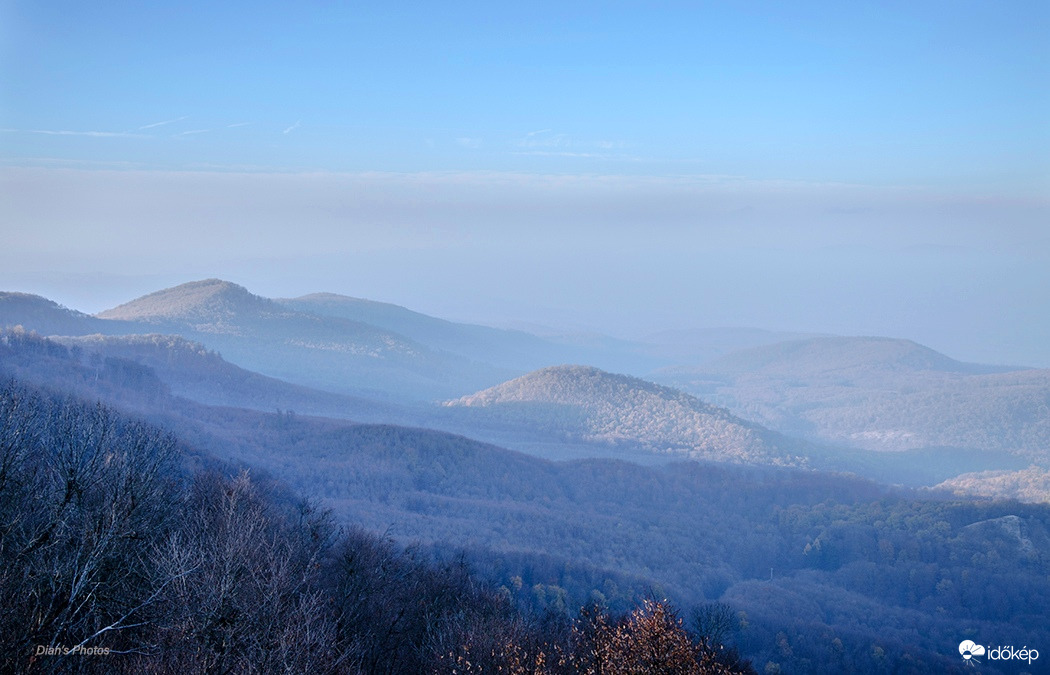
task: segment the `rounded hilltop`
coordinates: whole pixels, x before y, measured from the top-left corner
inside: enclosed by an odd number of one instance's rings
[[[449,406],[485,409],[499,419],[510,419],[538,428],[557,429],[581,440],[635,445],[649,451],[702,459],[738,462],[768,461],[777,464],[803,464],[804,460],[794,454],[785,439],[768,430],[736,417],[726,410],[674,389],[629,376],[609,373],[590,366],[563,365],[541,369],[469,396],[448,402]]]
[[[98,314],[98,318],[153,322],[178,321],[213,322],[248,313],[271,312],[282,312],[281,307],[272,301],[253,294],[243,287],[228,281],[214,278],[182,284],[146,295]]]

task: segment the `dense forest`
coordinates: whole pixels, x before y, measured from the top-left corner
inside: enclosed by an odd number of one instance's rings
[[[0,668],[5,672],[166,673],[170,672],[507,673],[747,673],[751,667],[708,635],[691,631],[668,602],[649,598],[629,613],[614,615],[598,603],[574,613],[535,613],[474,576],[463,559],[440,565],[361,528],[338,527],[327,513],[246,471],[191,470],[178,440],[160,429],[124,417],[105,407],[41,392],[10,380],[0,384],[0,607]]]
[[[735,648],[761,670],[788,672],[949,672],[964,665],[954,650],[962,638],[1042,645],[1050,636],[1041,618],[1050,615],[1050,510],[1045,506],[954,499],[940,493],[892,489],[842,474],[692,462],[650,467],[614,460],[547,461],[431,430],[313,418],[286,411],[268,413],[205,406],[173,396],[151,367],[126,359],[96,356],[79,345],[72,348],[16,330],[0,338],[0,370],[26,381],[105,402],[178,436],[179,459],[158,473],[179,476],[171,503],[183,509],[201,479],[283,497],[265,509],[277,524],[310,522],[278,486],[284,484],[332,509],[326,528],[348,528],[416,569],[455,570],[528,625],[561,626],[561,635],[570,635],[583,607],[603,607],[617,627],[637,612],[680,613],[684,628],[708,636],[706,615],[719,614],[718,642]],[[546,643],[544,659],[572,650],[543,631],[539,637],[522,638],[525,651]],[[341,539],[336,534],[315,562],[325,571]],[[169,522],[182,528],[195,520],[183,512]],[[56,446],[50,431],[33,443]],[[182,542],[203,535],[180,532]],[[48,429],[51,422],[20,427]],[[313,538],[294,528],[297,540]],[[43,451],[25,455],[39,462]],[[239,474],[249,467],[251,481]]]

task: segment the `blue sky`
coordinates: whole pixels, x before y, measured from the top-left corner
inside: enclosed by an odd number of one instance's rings
[[[498,322],[516,319],[631,335],[673,326],[734,325],[912,337],[960,358],[1050,364],[1050,85],[1050,6],[1046,2],[510,3],[109,3],[0,1],[0,194],[9,206],[1,224],[0,287],[42,293],[71,306],[94,312],[143,292],[201,276],[226,276],[268,296],[326,290],[390,301],[453,318]]]

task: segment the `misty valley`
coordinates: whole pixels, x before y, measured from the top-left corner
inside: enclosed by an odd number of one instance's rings
[[[24,292],[0,292],[0,608],[0,669],[5,672],[674,673],[948,673],[977,672],[1046,672],[1050,652],[1050,369],[959,362],[909,339],[726,329],[656,333],[635,341],[595,335],[543,334],[448,321],[395,305],[327,293],[267,299],[231,282],[209,279],[164,289],[91,316]],[[960,650],[968,640],[988,651]]]

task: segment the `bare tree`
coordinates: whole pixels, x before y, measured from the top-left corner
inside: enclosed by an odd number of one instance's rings
[[[319,672],[345,660],[337,653],[334,622],[317,580],[321,559],[328,541],[325,516],[302,509],[300,522],[290,523],[264,499],[246,471],[231,480],[214,473],[195,476],[183,526],[173,532],[154,556],[159,579],[178,578],[166,591],[166,626],[161,641],[166,669],[175,661],[190,672]]]
[[[57,399],[9,382],[0,393],[0,545],[0,560],[3,570],[0,598],[11,610],[0,616],[0,639],[4,646],[1,665],[23,666],[37,646],[81,646],[104,634],[118,650],[128,641],[138,642],[134,629],[144,625],[136,616],[158,589],[152,585],[146,553],[169,519],[173,486],[169,479],[175,454],[174,439],[155,429],[123,420],[101,406],[89,406],[70,399]]]

